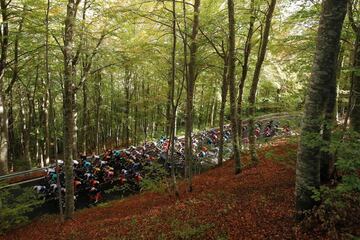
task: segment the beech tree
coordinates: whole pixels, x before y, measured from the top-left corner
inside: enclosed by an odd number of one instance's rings
[[[255,20],[256,19],[255,14],[255,1],[251,0],[250,5],[250,13],[249,26],[245,43],[243,53],[243,60],[241,66],[242,68],[241,75],[239,83],[239,88],[237,100],[237,104],[238,124],[239,122],[238,129],[238,135],[241,140],[240,143],[242,143],[242,114],[243,98],[245,83],[246,80],[248,75],[250,62],[251,53],[252,53],[253,44],[252,42],[253,40]]]
[[[249,124],[249,139],[251,159],[253,164],[257,164],[259,160],[256,153],[256,149],[255,142],[256,144],[255,131],[255,113],[256,95],[260,78],[261,69],[266,55],[270,32],[271,28],[271,24],[276,4],[276,0],[271,0],[268,10],[267,10],[265,22],[264,31],[262,35],[258,57],[255,68],[251,86],[250,93],[248,98],[249,104],[249,117],[250,115]]]
[[[176,68],[176,56],[177,38],[176,31],[177,27],[176,25],[177,21],[176,16],[176,2],[177,1],[173,0],[172,5],[172,37],[171,64],[171,72],[169,82],[169,101],[170,111],[168,112],[169,138],[169,148],[167,152],[168,159],[170,159],[171,169],[172,187],[174,192],[177,197],[179,196],[179,192],[177,188],[176,176],[175,171],[175,162],[174,158],[175,150],[175,139],[176,121],[176,117],[177,107],[175,101],[175,90]]]
[[[64,121],[64,149],[65,177],[66,196],[65,198],[66,202],[65,207],[65,218],[70,220],[73,216],[74,210],[74,196],[73,173],[73,158],[74,132],[75,118],[74,120],[75,95],[75,85],[73,64],[74,52],[75,19],[78,7],[80,3],[80,0],[69,0],[67,4],[67,10],[64,30],[65,32],[63,52],[64,56],[64,97],[63,101]]]
[[[350,103],[349,115],[350,115],[351,126],[355,132],[360,133],[360,75],[357,69],[360,68],[360,24],[356,20],[354,13],[353,8],[357,9],[356,8],[355,4],[359,4],[351,0],[348,4],[348,14],[351,27],[355,35],[355,38],[353,54],[353,60],[352,67],[355,69],[351,76]]]
[[[230,107],[232,136],[233,150],[233,154],[235,162],[235,174],[239,174],[241,170],[240,153],[241,136],[238,135],[238,129],[239,121],[236,102],[236,98],[235,75],[235,70],[236,72],[235,65],[236,60],[235,57],[235,18],[234,1],[228,0],[228,6],[229,28],[229,47],[228,62],[229,64],[227,76],[228,77],[230,97]]]
[[[169,125],[168,116],[166,112],[169,89],[169,69],[162,66],[171,66],[170,53],[172,45],[168,37],[173,30],[170,2],[135,1],[130,2],[102,2],[85,0],[79,3],[74,22],[76,26],[72,47],[72,60],[74,92],[74,127],[73,158],[78,157],[78,149],[87,154],[107,148],[132,145],[164,135]],[[62,20],[66,14],[66,1],[45,1],[26,0],[26,7],[22,1],[14,0],[8,5],[2,5],[12,10],[7,12],[11,28],[7,50],[8,56],[3,77],[5,93],[9,85],[14,87],[5,95],[9,137],[8,144],[9,161],[7,165],[11,171],[44,166],[55,158],[55,150],[59,154],[64,154],[65,138],[63,128],[65,120],[63,112],[64,76],[64,65],[60,60],[63,56],[64,47],[62,41],[64,37]],[[204,10],[189,19],[196,2],[176,1],[176,38],[184,43],[176,47],[176,77],[174,101],[176,110],[175,132],[185,132],[187,111],[186,103],[187,89],[182,83],[190,82],[191,77],[196,79],[192,89],[189,83],[192,99],[192,122],[198,130],[210,127],[220,118],[220,129],[227,124],[231,117],[228,95],[228,31],[226,3],[219,0],[202,2]],[[241,81],[235,83],[238,113],[241,106],[240,88],[246,97],[249,89],[242,79],[245,75],[243,70],[248,60],[249,75],[253,72],[252,55],[248,50],[250,45],[257,46],[259,37],[256,14],[250,19],[249,13],[254,11],[252,1],[240,1],[235,16],[235,23],[246,27],[237,29],[235,24],[235,38],[238,48],[245,51],[235,55],[235,59],[241,64],[240,71],[235,71],[235,76]],[[204,34],[193,37],[195,30],[193,26],[200,14],[204,16],[202,25],[198,24],[198,32]],[[252,33],[253,37],[251,41],[241,36]],[[225,95],[221,93],[222,84],[226,88]],[[251,32],[250,21],[254,20],[254,28]],[[18,58],[14,57],[18,45]],[[265,96],[260,90],[259,99]],[[22,30],[19,24],[23,18]],[[274,76],[267,81],[275,81]],[[101,88],[97,87],[101,78]],[[238,86],[243,82],[244,88]]]
[[[319,153],[322,146],[321,135],[321,128],[324,116],[326,103],[329,97],[334,97],[331,93],[332,83],[336,78],[337,64],[340,47],[340,39],[342,27],[346,12],[347,1],[324,0],[322,4],[322,10],[319,25],[316,49],[308,91],[305,105],[305,109],[301,132],[301,138],[298,151],[298,158],[296,168],[296,209],[301,217],[302,211],[311,209],[316,204],[312,197],[313,193],[313,189],[318,189],[320,186],[320,164]]]
[[[188,191],[191,192],[192,190],[192,181],[193,155],[192,141],[193,119],[193,103],[195,82],[197,77],[197,72],[196,74],[197,66],[197,61],[196,54],[197,56],[198,45],[197,41],[199,28],[200,1],[201,0],[195,0],[194,5],[194,12],[192,28],[192,32],[190,38],[190,43],[189,52],[190,56],[188,66],[188,75],[186,83],[186,110],[185,133],[185,158],[187,163],[186,166],[186,175],[188,179]]]
[[[8,10],[8,5],[11,1],[1,0],[0,3],[1,7],[2,25],[2,31],[0,32],[1,44],[0,70],[0,125],[1,129],[0,142],[0,175],[7,174],[8,172],[8,126],[6,96],[5,89],[6,91],[5,80],[5,74],[7,66],[7,60],[9,41],[9,28],[8,19],[9,15]]]

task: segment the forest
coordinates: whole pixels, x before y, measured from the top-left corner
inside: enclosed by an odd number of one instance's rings
[[[0,239],[274,239],[360,239],[360,0],[69,0],[0,0],[1,15],[0,42]]]

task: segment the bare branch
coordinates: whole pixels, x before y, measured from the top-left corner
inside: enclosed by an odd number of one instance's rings
[[[65,54],[64,52],[64,48],[63,47],[58,40],[56,36],[52,33],[51,34],[52,36],[56,42],[62,53]]]
[[[201,28],[199,28],[199,30],[203,36],[204,36],[214,49],[218,55],[222,58],[225,58],[225,54],[223,50],[223,53],[220,52],[214,42],[205,34]]]

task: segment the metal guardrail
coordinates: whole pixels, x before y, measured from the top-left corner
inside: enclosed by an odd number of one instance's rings
[[[5,175],[1,176],[0,177],[0,181],[4,181],[15,177],[24,176],[30,175],[34,173],[39,172],[45,171],[48,167],[43,167],[45,168],[37,168],[25,171],[18,172]]]
[[[47,169],[51,167],[51,165],[47,166],[49,167],[37,168],[36,168],[29,170],[18,172],[13,173],[1,176],[0,177],[0,182],[4,181],[17,177],[27,176],[32,174],[34,173],[46,171]],[[94,157],[88,156],[87,159],[90,160]],[[102,157],[104,155],[102,154],[98,156]]]
[[[44,178],[45,177],[39,177],[37,178],[33,178],[23,181],[10,184],[2,186],[0,186],[0,190],[8,188],[19,185],[32,182],[38,181]]]

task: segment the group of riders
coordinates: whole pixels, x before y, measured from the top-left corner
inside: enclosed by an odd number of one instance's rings
[[[107,150],[101,155],[95,155],[88,157],[85,155],[80,155],[80,160],[73,160],[75,202],[81,201],[85,201],[87,205],[95,204],[102,200],[104,195],[104,191],[114,188],[116,186],[131,186],[132,191],[140,191],[141,182],[147,173],[146,171],[147,167],[155,163],[162,165],[169,173],[172,166],[175,167],[179,174],[183,173],[185,164],[184,149],[185,147],[184,138],[175,138],[173,160],[172,165],[168,159],[170,143],[169,139],[165,137],[161,137],[158,141],[151,142],[147,142],[137,147],[131,146],[126,149],[118,150]],[[39,195],[47,200],[56,200],[60,194],[64,196],[66,191],[65,186],[64,162],[58,159],[56,163],[49,167],[41,185],[34,186],[34,189]],[[221,132],[217,129],[212,129],[194,134],[192,138],[193,142],[193,151],[194,161],[201,164],[206,160],[212,160],[216,162],[219,149],[218,146]],[[255,129],[254,133],[257,138],[269,138],[279,134],[289,135],[291,132],[289,125],[285,124],[281,129],[279,123],[272,120],[264,123],[258,122]],[[223,136],[225,142],[231,139],[230,126],[225,126]],[[246,125],[243,129],[243,146],[246,147],[249,134]]]

